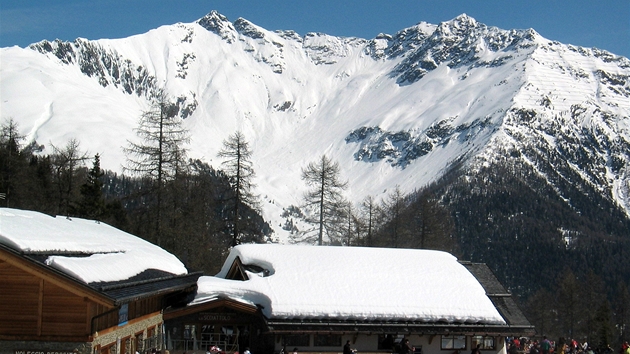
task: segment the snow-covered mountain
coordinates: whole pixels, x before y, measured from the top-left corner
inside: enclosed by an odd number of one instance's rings
[[[179,103],[184,125],[191,131],[190,155],[218,167],[217,154],[225,137],[240,129],[251,144],[258,192],[264,199],[264,215],[276,231],[280,231],[282,209],[299,203],[306,187],[300,179],[301,168],[325,153],[342,165],[342,178],[349,180],[348,197],[358,202],[368,195],[380,197],[398,187],[406,193],[439,179],[453,163],[462,163],[474,173],[475,168],[513,158],[533,168],[553,186],[557,177],[591,186],[630,215],[630,60],[605,51],[563,44],[543,38],[533,30],[505,30],[487,26],[464,14],[438,25],[421,23],[392,35],[382,34],[372,39],[334,37],[321,33],[300,34],[289,30],[269,31],[241,18],[233,22],[214,11],[196,22],[164,26],[130,38],[94,40],[77,39],[73,42],[43,41],[26,48],[2,48],[0,52],[1,119],[13,118],[30,141],[61,146],[74,137],[89,154],[100,153],[102,166],[119,172],[125,160],[122,147],[136,138],[133,131],[152,91],[162,87]]]

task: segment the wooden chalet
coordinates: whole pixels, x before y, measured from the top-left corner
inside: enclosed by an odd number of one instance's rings
[[[49,266],[47,260],[54,256],[86,258],[91,254],[59,250],[31,250],[18,248],[20,233],[11,232],[9,223],[22,222],[22,219],[0,218],[0,354],[64,354],[68,353],[87,354],[123,354],[148,351],[162,348],[163,320],[162,313],[165,308],[182,306],[194,296],[199,273],[172,274],[163,270],[147,269],[133,277],[112,281],[85,282],[67,270]],[[50,217],[1,207],[0,213],[22,216],[34,217],[35,221],[47,223]],[[55,226],[51,228],[51,235],[60,232],[60,228]],[[27,225],[21,230],[29,231]],[[24,218],[27,223],[33,219]]]
[[[393,353],[403,338],[409,339],[418,354],[449,354],[469,351],[479,344],[483,354],[506,354],[506,338],[533,335],[533,327],[524,316],[512,297],[499,282],[487,265],[479,263],[457,262],[475,277],[503,321],[450,321],[445,319],[431,320],[410,317],[406,319],[394,315],[375,318],[360,318],[349,315],[341,316],[331,307],[331,312],[313,316],[308,304],[316,305],[311,298],[295,306],[303,309],[292,315],[277,314],[267,307],[279,306],[276,302],[284,297],[274,297],[278,292],[290,292],[292,285],[262,288],[267,292],[250,297],[253,290],[240,291],[241,286],[236,285],[237,291],[229,290],[228,283],[242,284],[260,277],[267,279],[287,270],[273,262],[273,257],[263,258],[264,262],[253,262],[247,251],[242,251],[238,256],[230,258],[219,275],[224,277],[221,281],[200,277],[197,299],[185,307],[165,310],[165,347],[172,353],[202,353],[215,346],[228,353],[241,352],[248,346],[254,354],[270,354],[291,351],[297,347],[299,354],[340,353],[344,344],[349,340],[352,347],[363,353]],[[424,275],[408,271],[402,277],[411,281],[422,281]],[[300,253],[292,246],[286,246],[286,254]],[[290,271],[299,272],[305,271],[298,263]],[[323,274],[330,279],[344,277],[339,274]],[[392,282],[396,282],[401,276],[392,274]],[[340,290],[338,301],[343,302],[345,297]],[[268,296],[269,302],[247,300],[252,298],[265,300]],[[307,274],[311,277],[318,277],[316,270]],[[209,286],[202,286],[207,280],[212,280]],[[285,299],[300,295],[297,291]],[[330,287],[339,287],[332,280]],[[297,282],[294,286],[307,286]],[[350,269],[350,273],[362,271]]]

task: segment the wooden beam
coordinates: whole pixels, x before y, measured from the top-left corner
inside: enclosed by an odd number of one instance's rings
[[[86,316],[85,331],[91,335],[91,320],[95,315],[95,308],[97,305],[91,302],[90,302],[88,298],[84,298],[85,303],[87,308],[86,311]]]
[[[42,335],[43,309],[43,303],[44,283],[44,279],[40,278],[39,284],[38,305],[37,331],[37,335],[40,336]]]

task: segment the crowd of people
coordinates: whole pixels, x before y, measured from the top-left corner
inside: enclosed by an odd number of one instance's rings
[[[574,339],[569,339],[561,338],[557,341],[551,341],[546,336],[541,340],[534,340],[527,338],[510,338],[508,344],[508,353],[511,354],[630,354],[630,346],[627,341],[623,343],[620,349],[616,351],[609,345],[604,348],[594,348],[585,341],[581,343]]]

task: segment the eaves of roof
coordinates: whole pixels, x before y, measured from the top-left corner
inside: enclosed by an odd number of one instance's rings
[[[104,286],[100,288],[102,292],[115,300],[116,304],[121,304],[149,297],[176,292],[182,290],[190,289],[192,290],[196,289],[198,279],[202,274],[202,272],[197,272],[181,275],[176,275],[155,279],[151,279],[137,282],[123,283],[110,287]]]
[[[523,335],[531,332],[529,327],[524,327],[505,325],[471,324],[447,323],[402,322],[382,321],[323,321],[277,320],[267,320],[268,331],[275,334],[292,333],[347,333],[347,332],[372,334],[377,333],[392,333],[425,334],[468,334],[491,335],[502,335],[506,336],[517,335]]]

